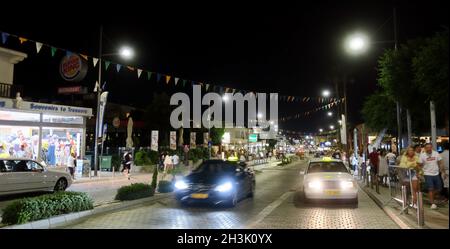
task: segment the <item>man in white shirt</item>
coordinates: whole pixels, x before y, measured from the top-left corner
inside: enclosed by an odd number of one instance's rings
[[[444,162],[444,166],[446,175],[448,176],[449,174],[449,144],[448,142],[444,144],[444,150],[441,154],[442,161]],[[442,194],[448,199],[449,191],[449,178],[447,177],[448,178],[443,178],[444,188],[444,190]]]
[[[439,177],[439,172],[441,172],[442,179],[446,179],[447,177],[445,170],[443,161],[441,157],[438,152],[433,150],[431,143],[426,143],[424,152],[420,154],[420,161],[422,165],[426,184],[429,191],[429,197],[431,204],[431,209],[437,209],[437,205],[435,204],[434,199],[435,195],[442,189],[442,181],[440,175]]]

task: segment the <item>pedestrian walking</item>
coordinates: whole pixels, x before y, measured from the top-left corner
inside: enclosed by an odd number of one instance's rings
[[[176,167],[178,166],[180,160],[178,155],[175,153],[172,157],[173,166]]]
[[[439,153],[433,150],[431,143],[427,143],[424,148],[424,152],[421,153],[420,157],[420,161],[422,165],[426,184],[429,192],[429,197],[431,205],[431,209],[436,209],[438,208],[435,201],[436,197],[438,197],[439,192],[442,188],[442,182],[441,177],[446,180],[448,176],[445,171],[444,163]],[[441,173],[441,176],[438,174]]]
[[[378,176],[379,158],[379,153],[378,153],[376,148],[373,148],[372,152],[369,155],[370,174],[371,188],[373,188],[374,183],[376,186],[376,191],[379,195],[378,182]]]
[[[417,193],[420,191],[419,186],[420,186],[419,181],[419,175],[421,170],[420,167],[421,162],[415,151],[414,147],[408,147],[406,151],[402,156],[400,162],[400,167],[405,168],[409,170],[410,174],[403,174],[402,185],[409,186],[409,182],[411,178],[411,182],[413,198],[413,203],[414,207],[416,207],[417,199]]]
[[[72,178],[73,179],[75,179],[74,175],[76,164],[76,158],[75,153],[71,153],[68,158],[67,161],[67,167]]]
[[[379,156],[379,166],[378,173],[379,181],[382,185],[383,186],[387,187],[388,177],[387,179],[388,173],[388,160],[386,157],[386,151],[384,150],[382,150]]]
[[[448,179],[449,171],[449,144],[450,143],[446,142],[443,147],[444,150],[443,151],[441,154],[442,159],[444,163],[445,173],[448,176],[444,179],[443,177],[443,190],[441,194],[447,198],[448,201],[449,197],[449,177]]]
[[[122,173],[130,180],[131,176],[131,169],[132,157],[130,152],[126,152],[124,156]]]

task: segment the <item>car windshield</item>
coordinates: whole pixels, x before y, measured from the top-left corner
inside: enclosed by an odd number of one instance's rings
[[[312,173],[331,172],[339,172],[348,173],[348,171],[344,164],[341,162],[311,162],[308,169],[308,173]]]
[[[232,173],[236,171],[236,166],[234,165],[229,164],[221,162],[204,162],[206,163],[202,163],[199,167],[194,170],[195,173],[200,173],[210,175],[223,174]]]

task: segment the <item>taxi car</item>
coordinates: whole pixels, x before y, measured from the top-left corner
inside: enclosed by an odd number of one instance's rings
[[[313,200],[347,200],[356,205],[358,204],[358,187],[356,181],[351,174],[349,170],[341,160],[335,159],[328,157],[324,157],[319,159],[312,159],[304,173],[303,187],[304,197],[306,202]]]
[[[47,168],[44,162],[38,162],[34,160],[25,158],[0,158],[0,196],[21,193],[47,191],[63,191],[71,185],[72,179],[69,173],[63,171],[59,171]]]

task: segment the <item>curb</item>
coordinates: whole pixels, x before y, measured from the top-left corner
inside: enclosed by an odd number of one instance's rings
[[[87,183],[99,182],[103,182],[108,181],[119,179],[120,181],[120,174],[119,176],[111,177],[105,177],[107,176],[97,178],[93,177],[90,179],[85,180],[77,181],[76,180],[72,182],[72,185]],[[127,178],[122,178],[125,179]]]
[[[87,218],[91,216],[121,210],[126,208],[143,204],[153,204],[160,200],[168,198],[173,195],[170,193],[166,193],[162,194],[158,194],[154,196],[135,200],[119,202],[114,202],[107,204],[100,205],[91,210],[88,210],[80,212],[72,213],[56,216],[50,218],[17,225],[8,226],[0,228],[1,229],[51,229],[60,227],[75,223],[82,219]]]
[[[387,215],[402,229],[417,229],[417,228],[408,224],[400,218],[399,217],[396,213],[389,208],[385,207],[383,203],[373,194],[370,191],[366,190],[364,186],[362,186],[362,184],[358,182],[358,184],[359,188],[365,192],[386,214]]]

